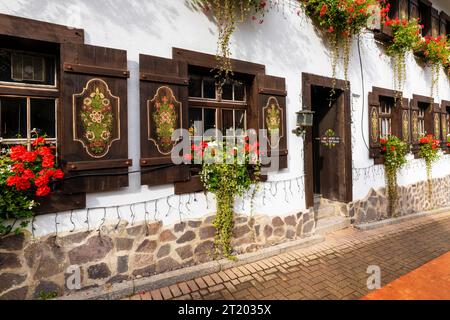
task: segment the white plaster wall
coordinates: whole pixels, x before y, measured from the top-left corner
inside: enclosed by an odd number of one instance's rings
[[[188,0],[96,0],[0,0],[0,12],[13,15],[83,28],[85,32],[87,44],[123,49],[128,51],[128,67],[132,74],[128,82],[128,122],[129,156],[135,161],[132,170],[138,170],[140,157],[138,57],[140,53],[170,58],[173,46],[213,54],[216,50],[216,26],[211,18],[189,6]],[[319,33],[307,18],[301,13],[273,9],[260,24],[249,21],[240,25],[232,39],[233,58],[264,64],[267,74],[286,78],[287,91],[288,133],[295,127],[295,112],[301,108],[301,73],[305,72],[331,77],[330,52]],[[357,41],[353,41],[349,71],[352,94],[352,124],[354,175],[353,191],[355,199],[364,198],[371,187],[377,188],[385,185],[382,165],[373,169],[373,160],[369,159],[364,140],[368,143],[367,95],[373,86],[393,88],[393,75],[390,60],[379,45],[374,41],[372,33],[366,32],[360,36],[360,43],[364,73],[364,93],[362,87]],[[138,205],[131,211],[128,204],[149,201],[148,206],[153,206],[152,200],[173,195],[173,186],[164,186],[155,188],[141,187],[139,174],[131,174],[130,187],[117,192],[88,195],[87,202],[88,208],[120,206],[120,217],[135,222],[146,219],[162,219],[166,225],[188,217],[199,217],[214,211],[212,197],[207,205],[203,194],[197,195],[198,201],[192,203],[192,210],[185,210],[180,216],[176,208],[188,201],[188,196],[170,198],[168,207],[166,199],[159,201],[159,210],[156,216],[151,212],[145,217],[143,205]],[[264,200],[262,190],[256,200],[256,213],[280,215],[304,210],[303,178],[296,179],[303,176],[302,139],[290,133],[288,137],[289,169],[270,177],[270,181],[282,181],[266,185],[266,196]],[[58,231],[86,228],[88,215],[91,229],[102,223],[103,209],[73,212],[71,221],[69,212],[39,217],[35,220],[36,235],[43,235],[55,231],[55,221],[59,223]],[[411,98],[413,94],[430,95],[430,68],[422,68],[411,55],[408,59],[408,78],[404,91],[406,97]],[[414,160],[400,173],[399,184],[409,184],[426,178],[424,164],[418,160]],[[449,157],[445,156],[434,168],[434,176],[450,175]],[[450,88],[448,79],[442,72],[440,84],[440,99],[450,100]],[[435,7],[450,12],[450,3],[445,0],[435,1]],[[236,210],[249,213],[250,203],[237,201]],[[116,208],[111,208],[106,211],[106,219],[112,221],[117,220]],[[343,79],[343,71],[339,68],[339,77]]]

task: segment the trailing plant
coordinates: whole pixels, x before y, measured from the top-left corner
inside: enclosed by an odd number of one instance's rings
[[[215,247],[215,252],[233,260],[231,241],[234,224],[234,216],[233,207],[236,196],[241,196],[250,189],[251,185],[259,182],[260,178],[259,151],[259,145],[257,142],[250,144],[247,139],[246,142],[236,147],[228,147],[224,144],[220,145],[214,142],[210,143],[204,142],[192,145],[192,153],[185,155],[185,160],[190,161],[193,159],[202,159],[202,167],[200,173],[200,177],[206,191],[215,194],[217,211],[213,224],[216,228]]]
[[[428,185],[428,194],[429,202],[432,203],[432,191],[433,193],[432,184],[432,164],[439,159],[440,155],[439,154],[439,149],[440,141],[435,139],[433,135],[429,134],[429,135],[422,137],[419,141],[420,145],[419,150],[419,156],[425,160],[426,166]]]
[[[413,19],[409,21],[406,19],[389,19],[388,17],[384,24],[391,27],[393,31],[393,38],[392,43],[387,46],[387,54],[393,58],[394,62],[395,86],[396,93],[403,91],[403,87],[406,80],[406,54],[419,48],[421,44],[421,37],[420,32],[424,25],[420,25],[418,19]]]
[[[348,71],[350,51],[350,44],[353,36],[359,34],[362,29],[367,26],[369,19],[376,14],[380,13],[380,18],[384,19],[388,11],[384,0],[300,0],[304,7],[307,15],[326,31],[329,36],[332,49],[332,54],[331,58],[332,66],[333,89],[335,88],[336,82],[336,69],[338,61],[342,53],[345,80],[348,80]],[[373,10],[375,5],[381,6],[379,10]]]
[[[268,1],[262,0],[191,0],[195,6],[202,8],[206,12],[211,11],[216,19],[218,30],[218,38],[217,53],[216,57],[217,61],[217,67],[218,73],[216,77],[221,81],[225,81],[232,72],[230,43],[231,37],[235,30],[238,23],[243,21],[251,16],[252,20],[262,24],[263,18],[269,7],[268,5]]]
[[[49,184],[64,177],[64,173],[55,166],[54,146],[47,145],[44,137],[37,137],[32,144],[31,151],[22,145],[13,146],[4,154],[0,155],[0,237],[13,232],[19,232],[28,225],[29,219],[33,217],[33,209],[39,205],[44,197],[48,196],[51,191]],[[15,227],[18,220],[19,226]],[[13,221],[12,225],[9,221]]]
[[[396,210],[398,198],[398,188],[397,179],[398,171],[407,163],[406,156],[408,149],[408,145],[399,138],[393,135],[389,135],[386,139],[380,139],[381,151],[384,156],[384,162],[386,182],[386,187],[388,196],[389,204],[389,216],[396,216]]]
[[[423,51],[425,59],[431,68],[431,96],[434,97],[435,92],[438,97],[439,95],[439,78],[441,67],[445,66],[449,63],[450,59],[450,42],[446,36],[432,37],[428,36],[422,39],[421,48]]]

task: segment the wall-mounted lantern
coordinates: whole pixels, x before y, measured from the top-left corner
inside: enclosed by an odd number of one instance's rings
[[[311,128],[313,125],[314,114],[315,112],[308,110],[301,110],[303,111],[296,112],[297,116],[297,128],[293,130],[293,133],[297,135],[297,136],[304,135],[306,131],[307,128]]]

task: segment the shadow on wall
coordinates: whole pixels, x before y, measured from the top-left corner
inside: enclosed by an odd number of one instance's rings
[[[135,32],[151,34],[152,37],[163,38],[163,32],[159,27],[163,21],[177,21],[180,15],[173,1],[156,0],[159,5],[155,5],[153,1],[127,1],[125,6],[123,0],[104,0],[100,1],[78,0],[75,2],[67,0],[58,1],[38,0],[15,0],[13,4],[6,4],[4,5],[9,13],[14,15],[66,25],[73,27],[86,28],[86,26],[91,24],[101,28],[106,37],[110,37],[108,27],[111,26],[118,26],[129,34],[131,38]],[[89,42],[89,30],[86,31],[86,38]]]

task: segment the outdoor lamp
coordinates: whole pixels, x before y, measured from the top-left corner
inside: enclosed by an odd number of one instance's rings
[[[297,128],[293,130],[293,133],[297,135],[298,136],[305,134],[306,128],[309,128],[313,126],[313,122],[314,114],[315,112],[308,110],[301,110],[303,111],[296,112],[297,116]]]

